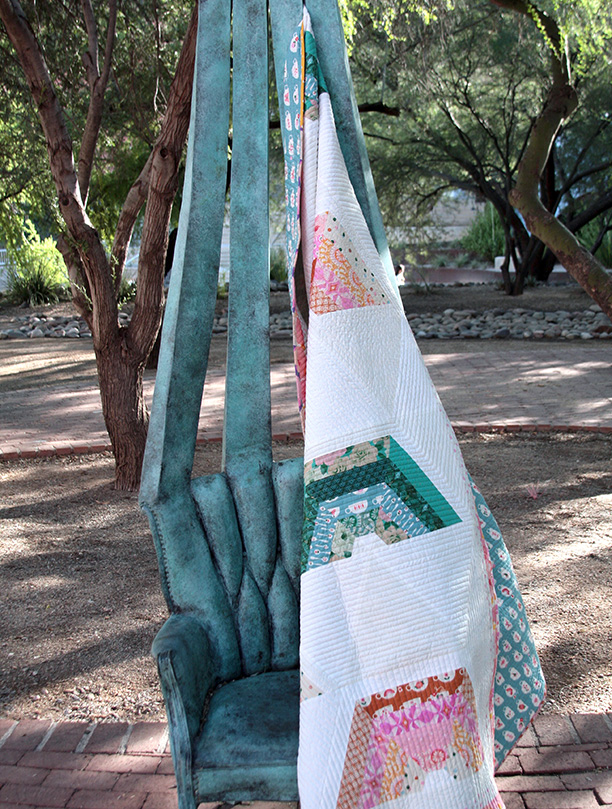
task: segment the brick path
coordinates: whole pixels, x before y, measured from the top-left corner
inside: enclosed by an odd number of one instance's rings
[[[597,429],[612,432],[612,374],[610,368],[611,349],[609,345],[591,344],[549,344],[545,346],[495,347],[480,351],[458,347],[445,353],[427,353],[424,358],[451,421],[459,429],[499,427],[514,429],[551,426],[557,428]],[[0,458],[93,451],[111,447],[103,422],[98,389],[75,384],[0,393]],[[272,364],[273,431],[277,436],[299,432],[293,366],[286,361]],[[218,438],[222,433],[224,390],[224,371],[213,367],[208,374],[200,420],[200,439]],[[150,376],[145,382],[145,394],[150,403],[154,381]],[[422,349],[436,352],[430,343]]]
[[[19,722],[0,720],[0,808],[5,809],[35,807],[77,809],[173,809],[177,807],[175,780],[168,750],[167,727],[161,723],[108,723],[104,724],[70,723],[55,724],[48,721],[26,720]],[[591,809],[612,804],[612,715],[540,716],[501,768],[497,782],[507,809]],[[259,803],[252,805],[258,809],[294,809],[294,804]],[[203,809],[216,809],[221,804],[202,804]]]

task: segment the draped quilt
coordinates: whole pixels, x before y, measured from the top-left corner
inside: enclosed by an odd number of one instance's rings
[[[300,737],[298,780],[302,809],[488,809],[503,807],[493,773],[526,728],[544,698],[544,682],[510,561],[496,522],[466,471],[455,436],[428,375],[404,313],[396,283],[383,266],[354,193],[337,139],[330,97],[319,64],[310,20],[307,11],[289,46],[281,108],[287,201],[287,232],[298,398],[305,438],[305,504],[302,549],[300,670],[301,674]]]

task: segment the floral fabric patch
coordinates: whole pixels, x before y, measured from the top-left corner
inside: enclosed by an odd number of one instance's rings
[[[479,520],[492,565],[498,608],[499,635],[497,663],[493,698],[495,719],[494,753],[496,766],[500,765],[518,741],[540,708],[545,698],[546,685],[509,554],[498,525],[479,490],[471,481]]]
[[[473,688],[467,672],[461,669],[398,686],[359,700],[355,706],[336,809],[372,809],[423,790],[429,773],[444,770],[450,781],[463,779],[480,770],[483,764],[483,749],[479,735]],[[480,803],[483,808],[491,803],[489,796]]]
[[[369,534],[376,534],[387,546],[430,531],[429,527],[418,518],[387,484],[379,484],[341,496],[320,504],[309,553],[308,568],[351,557],[356,539]]]
[[[324,314],[334,311],[372,305],[382,305],[390,302],[390,298],[371,270],[366,265],[337,217],[329,212],[316,216],[313,256],[313,267],[310,290],[310,309],[317,314]]]
[[[284,80],[280,116],[284,155],[286,218],[287,275],[288,279],[292,312],[294,339],[294,358],[299,409],[303,426],[305,421],[306,363],[307,329],[296,303],[296,272],[301,238],[300,209],[303,147],[304,65],[307,57],[304,36],[303,25],[293,34],[284,68]]]

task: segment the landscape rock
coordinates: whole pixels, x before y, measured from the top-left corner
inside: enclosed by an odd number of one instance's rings
[[[470,309],[447,308],[441,313],[422,313],[408,312],[406,316],[417,339],[422,340],[442,339],[463,340],[486,339],[554,340],[595,339],[608,339],[612,337],[612,321],[594,304],[581,311],[533,311],[520,308],[505,309],[500,306],[480,312]],[[13,327],[0,331],[0,339],[13,339],[19,337],[39,338],[44,337],[77,339],[84,338],[91,339],[91,333],[87,324],[81,316],[56,316],[48,317],[40,312],[28,315],[19,315],[13,322]],[[292,322],[291,310],[272,313],[270,319],[270,334],[279,338],[291,336]],[[217,335],[226,334],[228,327],[227,311],[223,310],[214,318],[213,333]],[[126,327],[131,318],[130,312],[120,311],[118,317],[119,326]]]

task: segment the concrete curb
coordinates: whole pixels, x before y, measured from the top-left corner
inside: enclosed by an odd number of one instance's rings
[[[39,444],[35,447],[11,445],[0,446],[0,461],[9,461],[62,456],[112,452],[111,441],[104,442],[80,443],[68,441],[59,441],[51,443]],[[505,433],[509,434],[526,433],[586,433],[606,435],[612,435],[612,427],[588,425],[512,424],[479,424],[459,423],[452,425],[456,434],[485,433]],[[294,440],[300,440],[304,437],[301,432],[276,433],[271,437],[275,441],[286,442]],[[199,436],[196,441],[197,445],[222,442],[222,435]]]

